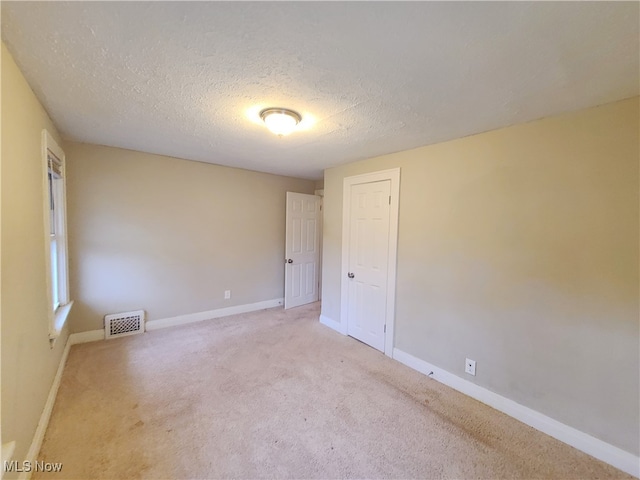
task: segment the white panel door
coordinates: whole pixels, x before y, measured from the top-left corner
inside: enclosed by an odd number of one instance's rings
[[[285,269],[285,298],[284,309],[290,308],[318,301],[319,239],[320,204],[321,199],[319,196],[287,192],[286,222]]]
[[[347,334],[383,352],[385,348],[385,325],[386,313],[389,252],[390,202],[391,180],[351,185],[350,200],[348,278]]]

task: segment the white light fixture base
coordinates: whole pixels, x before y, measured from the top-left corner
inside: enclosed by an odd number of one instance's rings
[[[260,111],[260,117],[271,132],[279,136],[290,135],[303,118],[296,112],[285,108],[268,108]]]

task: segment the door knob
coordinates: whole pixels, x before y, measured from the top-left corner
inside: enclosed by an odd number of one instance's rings
[[[354,273],[349,272],[348,274],[348,278],[353,279],[355,277]]]
[[[293,264],[293,260],[291,259],[287,259],[286,262],[291,264],[292,262]]]

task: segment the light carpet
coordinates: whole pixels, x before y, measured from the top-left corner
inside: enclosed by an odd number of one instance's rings
[[[293,478],[554,479],[632,478],[624,473],[402,365],[354,339],[337,333],[318,323],[319,303],[285,311],[280,308],[229,317],[112,340],[72,346],[39,460],[63,463],[62,473],[37,473],[34,478],[104,479]]]

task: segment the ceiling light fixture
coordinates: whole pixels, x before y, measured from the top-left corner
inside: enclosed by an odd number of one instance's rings
[[[260,117],[270,131],[279,136],[284,136],[291,133],[302,119],[300,115],[296,112],[285,108],[268,108],[260,111]]]

